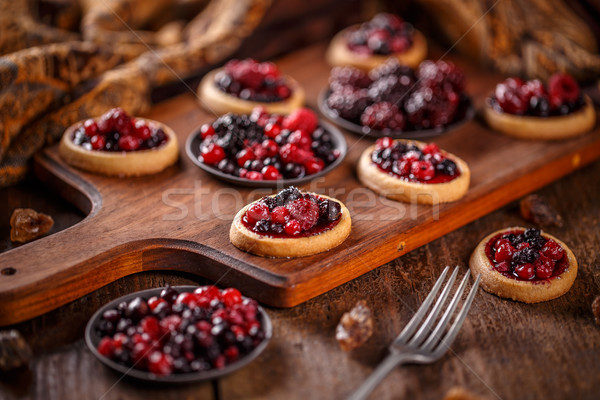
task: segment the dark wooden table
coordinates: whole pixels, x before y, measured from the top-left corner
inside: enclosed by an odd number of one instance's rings
[[[124,278],[54,311],[16,326],[33,347],[35,355],[30,368],[0,375],[0,399],[143,399],[150,398],[281,399],[344,398],[369,374],[385,354],[387,345],[396,335],[418,307],[445,265],[458,265],[466,273],[469,255],[479,240],[488,233],[506,226],[525,225],[514,203],[477,221],[405,255],[325,294],[291,309],[267,309],[274,324],[273,339],[263,354],[249,366],[219,381],[180,386],[160,386],[143,384],[123,378],[102,366],[86,348],[82,338],[85,324],[94,311],[109,300],[134,291],[171,284],[208,284],[195,276],[162,272],[147,272]],[[554,301],[533,305],[504,300],[482,291],[476,297],[471,312],[450,352],[434,365],[400,367],[393,371],[370,398],[399,398],[440,399],[451,387],[460,386],[487,399],[597,399],[600,392],[600,328],[594,324],[590,304],[600,292],[600,163],[596,162],[538,191],[564,215],[565,228],[548,230],[567,243],[577,256],[580,266],[579,274],[572,289],[564,296]],[[12,248],[8,234],[10,214],[15,207],[29,207],[51,214],[56,222],[53,232],[64,229],[85,217],[32,177],[21,185],[0,191],[0,252]],[[365,299],[375,314],[375,333],[363,347],[351,353],[342,352],[333,334],[340,316],[361,299]]]

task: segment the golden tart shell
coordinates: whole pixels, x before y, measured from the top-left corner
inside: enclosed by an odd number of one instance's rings
[[[360,55],[353,52],[348,48],[346,38],[349,31],[358,28],[359,25],[354,25],[343,30],[336,34],[331,41],[327,51],[326,58],[329,64],[333,66],[352,66],[367,71],[372,69],[383,63],[390,58],[396,58],[400,64],[406,65],[414,69],[427,57],[427,41],[421,32],[417,30],[414,31],[412,46],[404,52],[387,55]]]
[[[341,244],[349,235],[351,231],[351,218],[348,209],[341,201],[319,194],[319,197],[332,200],[338,202],[341,207],[341,214],[339,222],[331,229],[312,236],[296,238],[274,238],[252,232],[243,225],[241,219],[250,205],[255,202],[251,203],[242,208],[235,216],[230,229],[230,240],[232,244],[242,250],[259,256],[274,257],[298,257],[311,255],[327,251]]]
[[[304,90],[297,81],[288,76],[285,77],[286,83],[291,91],[290,97],[284,100],[275,102],[260,102],[241,99],[220,90],[215,83],[215,75],[224,68],[219,68],[206,74],[200,83],[198,90],[199,99],[202,106],[208,111],[220,115],[225,114],[230,112],[238,114],[250,114],[255,107],[260,106],[264,107],[266,111],[272,114],[289,114],[294,110],[303,106],[305,102],[305,94]]]
[[[561,140],[579,136],[589,131],[594,127],[596,120],[596,113],[591,100],[588,96],[584,96],[585,104],[583,108],[567,115],[546,117],[524,116],[514,115],[497,111],[491,105],[486,103],[483,110],[483,116],[489,126],[493,129],[513,137],[521,139],[542,140]]]
[[[450,159],[455,162],[460,172],[459,176],[448,182],[431,184],[405,181],[385,173],[380,170],[376,164],[371,161],[371,154],[375,148],[373,144],[363,152],[358,162],[357,171],[358,177],[362,184],[377,193],[391,199],[410,203],[427,204],[437,204],[455,201],[463,197],[468,190],[470,182],[470,169],[465,161],[450,153],[441,150]],[[407,144],[414,144],[421,149],[427,144],[419,141],[396,139]]]
[[[485,246],[492,238],[505,232],[527,229],[520,227],[512,227],[499,230],[488,235],[479,243],[471,255],[469,265],[473,276],[481,275],[481,287],[485,290],[500,297],[528,303],[536,303],[551,300],[560,297],[570,289],[576,277],[578,268],[577,260],[571,250],[564,243],[553,236],[544,232],[540,233],[542,237],[556,241],[564,250],[568,261],[568,265],[563,273],[547,280],[531,282],[508,278],[494,269],[485,252]]]
[[[154,124],[162,129],[168,138],[167,142],[161,146],[151,149],[124,152],[113,152],[97,150],[89,150],[73,143],[74,131],[82,125],[83,120],[69,127],[63,135],[59,147],[59,154],[66,163],[80,169],[90,172],[104,175],[125,177],[146,175],[160,172],[176,162],[179,154],[177,137],[171,128],[159,122],[143,118],[148,124]]]

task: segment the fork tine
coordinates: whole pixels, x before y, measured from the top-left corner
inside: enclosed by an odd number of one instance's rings
[[[464,291],[469,277],[468,271],[463,278],[447,309],[446,310],[435,328],[431,333],[425,343],[419,348],[425,351],[431,351],[437,342],[439,344],[441,334],[448,324],[452,315],[453,314]]]
[[[442,308],[451,290],[459,270],[457,265],[437,300],[434,306],[425,320],[421,326],[418,330],[414,335],[408,344],[412,346],[417,346],[425,340],[432,324],[434,323]]]
[[[478,287],[480,279],[480,273],[476,279],[465,302],[456,319],[447,333],[440,344],[434,352],[433,357],[437,358],[444,354],[455,339],[465,319],[470,308]]]
[[[426,312],[440,288],[445,278],[450,267],[447,266],[442,273],[436,282],[434,286],[422,305],[417,312],[413,317],[394,341],[393,344],[401,343],[405,341],[410,337],[411,337],[420,322],[424,316]]]

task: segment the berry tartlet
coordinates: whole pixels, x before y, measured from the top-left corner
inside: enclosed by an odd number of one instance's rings
[[[195,381],[204,376],[214,376],[242,365],[264,347],[271,335],[269,318],[255,300],[243,297],[236,288],[219,289],[214,286],[191,287],[187,286],[173,288],[168,285],[162,289],[151,289],[126,296],[110,303],[93,316],[86,330],[86,341],[100,355],[106,359],[100,359],[110,366],[129,375],[144,379],[175,382]]]
[[[561,296],[570,289],[576,277],[578,266],[575,256],[565,244],[553,236],[539,230],[531,228],[511,227],[494,232],[483,239],[475,249],[470,259],[470,266],[473,276],[481,275],[481,286],[487,291],[501,297],[528,303],[535,303],[554,299]]]
[[[590,98],[582,94],[577,83],[570,75],[562,74],[555,74],[549,80],[546,86],[539,80],[524,81],[518,78],[509,78],[497,85],[493,94],[487,98],[483,113],[485,120],[490,127],[507,135],[523,139],[546,140],[561,140],[581,135],[591,130],[595,124],[596,116],[595,110]]]
[[[310,193],[304,193],[293,186],[283,190],[276,195],[262,198],[246,206],[239,211],[233,220],[230,231],[230,239],[233,245],[240,249],[259,256],[278,257],[297,257],[315,254],[329,250],[339,245],[349,236],[351,229],[351,220],[348,209],[338,200],[322,195]]]
[[[468,189],[470,181],[470,170],[466,162],[454,155],[439,149],[437,145],[433,143],[427,144],[422,142],[398,139],[393,141],[389,136],[377,140],[375,145],[368,147],[360,157],[357,170],[359,180],[367,187],[375,192],[391,199],[412,203],[427,204],[435,204],[455,201],[464,196]]]
[[[228,61],[224,67],[212,71],[205,75],[198,88],[198,92],[202,105],[209,111],[219,114],[231,113],[245,114],[250,113],[255,106],[262,106],[271,113],[287,114],[304,105],[305,99],[304,89],[291,77],[282,75],[276,65],[270,62],[258,62],[251,59],[237,60]]]
[[[391,59],[368,73],[353,67],[336,67],[332,69],[329,79],[329,86],[320,104],[323,113],[340,125],[355,132],[378,136],[391,135],[398,137],[413,133],[418,135],[419,131],[433,131],[437,134],[450,125],[466,119],[467,113],[471,110],[469,97],[465,94],[466,79],[462,71],[452,63],[443,61],[423,61],[416,70],[399,64],[396,60]]]
[[[423,35],[410,24],[404,21],[398,16],[392,14],[380,13],[367,22],[349,27],[341,31],[332,39],[326,55],[328,62],[334,66],[353,66],[365,70],[369,70],[378,66],[391,57],[403,64],[414,68],[427,57],[427,43]]]
[[[199,133],[188,141],[188,153],[195,163],[210,172],[218,172],[226,177],[239,178],[236,182],[252,182],[261,181],[266,183],[287,180],[293,181],[318,175],[341,158],[346,145],[341,134],[334,134],[334,128],[320,125],[317,115],[310,109],[300,108],[288,115],[270,114],[262,107],[256,107],[251,115],[226,114],[220,117],[211,124],[206,124],[201,127]]]
[[[59,147],[60,156],[70,165],[90,172],[112,176],[120,176],[124,177],[145,175],[159,172],[178,161],[178,142],[175,133],[167,126],[159,122],[147,119],[130,117],[126,112],[118,107],[107,112],[100,117],[79,122],[68,128],[63,135]]]

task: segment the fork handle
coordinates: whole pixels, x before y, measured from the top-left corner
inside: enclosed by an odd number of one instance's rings
[[[390,353],[376,368],[367,379],[363,382],[361,386],[346,399],[349,400],[361,400],[366,398],[375,388],[397,365],[405,363],[407,360],[406,354],[396,353]]]

